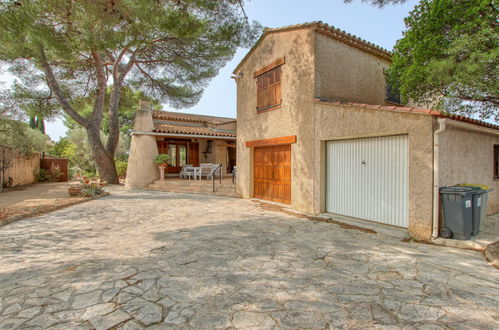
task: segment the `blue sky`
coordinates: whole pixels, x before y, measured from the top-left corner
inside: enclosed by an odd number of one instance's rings
[[[403,20],[414,7],[418,0],[409,0],[403,5],[392,5],[381,9],[357,0],[345,5],[342,0],[252,0],[246,4],[245,10],[250,19],[259,21],[263,26],[272,27],[277,27],[313,21],[322,21],[328,24],[346,31],[389,50],[393,48],[397,40],[401,38],[404,27]],[[221,69],[218,76],[213,79],[205,91],[201,100],[196,106],[188,109],[179,109],[179,111],[200,114],[205,114],[229,117],[236,117],[236,99],[235,82],[230,77],[233,70],[249,49],[239,49],[234,57],[225,67]],[[64,135],[66,130],[60,119],[46,124],[47,132],[53,140],[57,140]],[[174,110],[165,106],[165,110]]]

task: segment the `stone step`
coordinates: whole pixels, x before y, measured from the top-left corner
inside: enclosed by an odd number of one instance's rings
[[[183,190],[181,189],[193,190],[208,191],[212,191],[213,189],[212,185],[206,186],[188,186],[190,185],[185,186],[169,185],[154,183],[149,186],[153,186],[158,188],[173,189],[178,189]],[[227,191],[236,190],[235,186],[231,185],[232,186],[226,186],[216,185],[214,190],[222,190]]]
[[[222,192],[218,191],[214,192],[210,191],[209,192],[191,191],[184,191],[172,189],[159,188],[155,187],[150,187],[145,190],[151,190],[169,192],[175,193],[194,194],[208,195],[225,197],[240,198],[241,196],[236,192]]]
[[[212,181],[182,180],[183,181],[175,180],[166,180],[160,181],[162,180],[156,180],[153,184],[160,186],[196,186],[194,187],[203,186],[212,187]],[[235,184],[231,182],[224,182],[220,183],[219,181],[216,181],[215,184],[216,187],[230,187],[235,186]]]
[[[236,192],[235,185],[230,183],[216,184],[215,189],[217,190],[214,192],[212,191],[212,187],[211,183],[204,182],[200,182],[196,184],[178,184],[178,181],[172,181],[168,182],[168,180],[163,181],[157,180],[147,188],[154,190],[177,193],[198,194],[221,196],[232,197],[240,198],[240,195]]]

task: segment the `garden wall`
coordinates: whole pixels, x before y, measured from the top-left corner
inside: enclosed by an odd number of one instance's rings
[[[23,184],[28,184],[32,183],[36,181],[36,175],[39,169],[40,165],[40,155],[38,154],[25,155],[14,153],[13,159],[12,166],[5,171],[5,176],[4,180],[7,182],[12,177],[12,186]]]
[[[54,158],[49,158],[51,157],[47,158],[44,158],[40,159],[40,168],[41,168],[47,171],[52,174],[53,170],[53,168],[57,167],[59,168],[61,172],[61,176],[59,177],[57,181],[60,182],[67,182],[68,180],[68,159]]]

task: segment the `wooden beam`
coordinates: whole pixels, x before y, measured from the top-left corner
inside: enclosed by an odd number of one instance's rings
[[[264,67],[254,72],[254,78],[255,78],[277,67],[281,65],[285,64],[285,57],[283,57]]]
[[[246,147],[261,147],[268,146],[283,145],[296,143],[297,139],[296,135],[292,136],[289,136],[273,138],[258,140],[247,141],[246,144],[245,142]]]

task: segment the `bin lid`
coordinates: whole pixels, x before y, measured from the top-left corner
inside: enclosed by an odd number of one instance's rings
[[[460,186],[450,186],[448,187],[444,187],[440,188],[440,193],[445,194],[461,195],[464,196],[469,195],[473,195],[475,191],[474,189],[470,187]]]
[[[455,186],[466,186],[481,189],[489,192],[493,190],[490,186],[479,184],[462,183]]]

